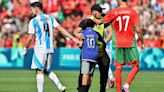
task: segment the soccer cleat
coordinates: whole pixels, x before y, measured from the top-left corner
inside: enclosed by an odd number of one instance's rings
[[[66,92],[66,87],[64,86],[60,86],[62,87],[58,87],[59,91],[62,92]]]
[[[128,88],[122,87],[122,92],[130,92],[130,90]]]

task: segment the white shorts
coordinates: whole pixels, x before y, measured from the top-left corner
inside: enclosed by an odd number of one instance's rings
[[[46,70],[47,72],[50,71],[51,65],[53,58],[53,53],[46,53],[44,50],[40,49],[34,49],[33,59],[32,60],[31,69],[37,69],[42,70]]]

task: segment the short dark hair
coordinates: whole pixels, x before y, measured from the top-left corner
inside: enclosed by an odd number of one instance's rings
[[[91,19],[86,19],[86,27],[92,27],[93,28],[95,24]]]
[[[43,8],[43,7],[42,3],[38,2],[35,2],[31,4],[31,7],[36,7],[42,10]]]
[[[99,4],[96,4],[91,7],[91,12],[94,10],[99,11],[97,12],[102,13],[102,9],[103,10],[100,6]]]
[[[127,2],[127,0],[122,0],[123,2]]]

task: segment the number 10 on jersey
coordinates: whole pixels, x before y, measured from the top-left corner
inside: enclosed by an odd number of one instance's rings
[[[87,42],[88,48],[94,48],[95,47],[94,44],[94,40],[95,42],[94,38],[87,38]]]

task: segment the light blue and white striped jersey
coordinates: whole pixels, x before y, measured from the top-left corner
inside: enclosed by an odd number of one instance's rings
[[[38,15],[32,19],[30,20],[29,24],[29,28],[28,33],[31,34],[35,34],[35,42],[34,49],[36,48],[40,48],[44,49],[47,53],[53,53],[54,51],[54,47],[53,42],[54,38],[53,29],[57,27],[59,24],[53,16],[45,14],[40,14]]]

